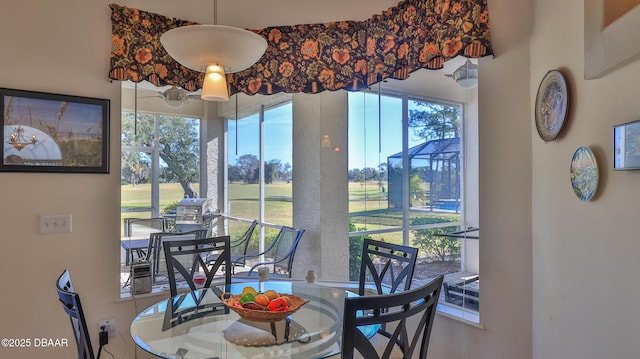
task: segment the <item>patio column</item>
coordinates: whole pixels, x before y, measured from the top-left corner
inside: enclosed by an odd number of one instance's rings
[[[215,102],[203,101],[204,111],[203,121],[201,121],[201,152],[200,171],[201,175],[200,188],[200,196],[205,197],[211,200],[211,205],[210,209],[214,211],[220,209],[224,208],[225,189],[224,170],[226,165],[225,158],[225,123],[224,118],[218,115],[217,107],[218,103]],[[216,233],[225,233],[224,226],[224,221],[216,221],[217,226]]]
[[[319,280],[348,280],[348,183],[347,179],[348,151],[347,145],[348,125],[348,95],[346,91],[325,91],[318,94],[293,94],[293,222],[295,227],[304,228],[306,231],[296,253],[293,277],[302,279],[309,268],[317,271]],[[320,148],[321,139],[325,134],[331,137],[332,148]],[[339,151],[333,150],[337,146],[341,146]]]

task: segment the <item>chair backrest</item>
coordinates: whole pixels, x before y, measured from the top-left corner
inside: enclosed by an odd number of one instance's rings
[[[219,270],[224,272],[225,285],[231,285],[231,273],[230,236],[223,236],[221,237],[215,237],[199,239],[171,241],[167,240],[163,241],[164,251],[165,256],[171,296],[177,295],[178,282],[183,281],[187,283],[192,291],[197,289],[193,279],[195,272],[203,272],[206,278],[204,287],[209,287]],[[216,260],[207,262],[207,258],[213,257],[212,254],[215,254]]]
[[[283,226],[278,235],[277,242],[274,248],[272,261],[274,262],[273,273],[282,274],[291,277],[294,257],[299,242],[305,231],[304,229],[297,229],[285,226]]]
[[[363,357],[369,359],[386,359],[399,349],[403,354],[403,358],[413,358],[416,352],[419,359],[426,359],[429,341],[444,276],[441,275],[428,283],[415,289],[392,294],[388,294],[345,298],[343,331],[342,336],[342,358],[349,359],[353,358],[356,351]],[[376,346],[357,328],[370,325],[380,325],[384,327],[395,328],[391,331],[377,331]]]
[[[124,218],[124,237],[135,237],[148,236],[152,233],[157,232],[164,232],[166,228],[165,227],[165,218]]]
[[[187,232],[163,232],[151,233],[147,253],[146,261],[151,261],[153,270],[154,280],[154,284],[162,283],[162,279],[167,280],[163,276],[162,270],[167,266],[163,264],[165,257],[163,249],[163,242],[168,240],[175,241],[197,239],[205,238],[207,231],[206,229],[199,229]]]
[[[254,220],[243,234],[239,237],[231,242],[231,252],[232,256],[242,256],[247,254],[247,250],[251,239],[254,232],[259,222],[256,220]]]
[[[395,244],[374,240],[370,238],[364,238],[361,261],[359,284],[359,295],[365,295],[367,284],[374,284],[376,289],[377,294],[390,293],[394,293],[399,290],[407,290],[410,288],[417,258],[418,248]]]
[[[83,311],[81,304],[79,295],[74,291],[68,270],[64,270],[57,280],[56,284],[59,300],[62,302],[65,312],[69,315],[72,328],[76,340],[78,355],[78,359],[94,359],[94,355],[92,346]]]

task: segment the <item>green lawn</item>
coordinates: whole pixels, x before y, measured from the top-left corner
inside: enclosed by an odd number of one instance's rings
[[[371,230],[402,226],[402,211],[387,208],[387,192],[382,190],[377,181],[367,183],[349,183],[349,209],[351,220],[358,229],[365,229]],[[269,223],[292,226],[292,183],[278,182],[265,185],[265,221]],[[258,184],[232,183],[229,186],[230,208],[230,216],[257,220],[259,213],[258,199],[259,189]],[[136,186],[126,185],[121,186],[122,204],[122,218],[149,218],[151,214],[149,210],[151,189],[149,184],[141,184]],[[166,206],[179,201],[183,198],[183,191],[180,185],[176,183],[162,183],[160,187],[161,196],[160,201],[161,213]],[[397,232],[376,235],[372,237],[395,243],[402,243],[402,232]],[[199,193],[199,185],[194,183],[194,189]],[[383,181],[382,186],[387,189],[387,183]]]

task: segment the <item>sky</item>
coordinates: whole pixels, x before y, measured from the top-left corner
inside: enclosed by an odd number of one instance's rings
[[[41,130],[47,132],[46,128],[41,127],[41,123],[50,125],[57,126],[57,115],[60,109],[61,101],[44,100],[21,97],[13,97],[11,101],[10,109],[8,120],[13,124],[19,124],[25,126],[33,127]],[[93,136],[102,134],[102,107],[98,105],[73,102],[68,102],[59,124],[59,134],[72,132],[78,135],[84,135]],[[5,96],[3,105],[7,107],[9,96]],[[7,124],[7,118],[5,118],[5,124]]]
[[[383,96],[379,99],[377,94],[366,94],[362,92],[349,92],[349,169],[370,167],[377,168],[380,163],[385,163],[388,156],[401,152],[402,148],[402,104],[400,98]],[[292,104],[288,104],[265,111],[265,161],[280,159],[282,163],[292,163],[292,128],[291,124]],[[256,114],[237,121],[238,148],[236,157],[236,121],[230,121],[228,126],[229,146],[229,162],[233,164],[241,156],[247,154],[253,154],[257,157],[259,153],[259,116]],[[413,136],[410,130],[409,148],[423,141]],[[413,102],[409,100],[409,109],[416,108]],[[380,116],[380,124],[377,123]]]

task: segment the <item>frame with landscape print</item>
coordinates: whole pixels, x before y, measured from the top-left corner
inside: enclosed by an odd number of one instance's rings
[[[613,170],[623,170],[640,169],[640,120],[613,126]]]
[[[19,172],[105,173],[109,173],[109,100],[11,89],[0,88],[0,101],[3,111],[3,132],[2,161],[0,165],[0,171]]]

